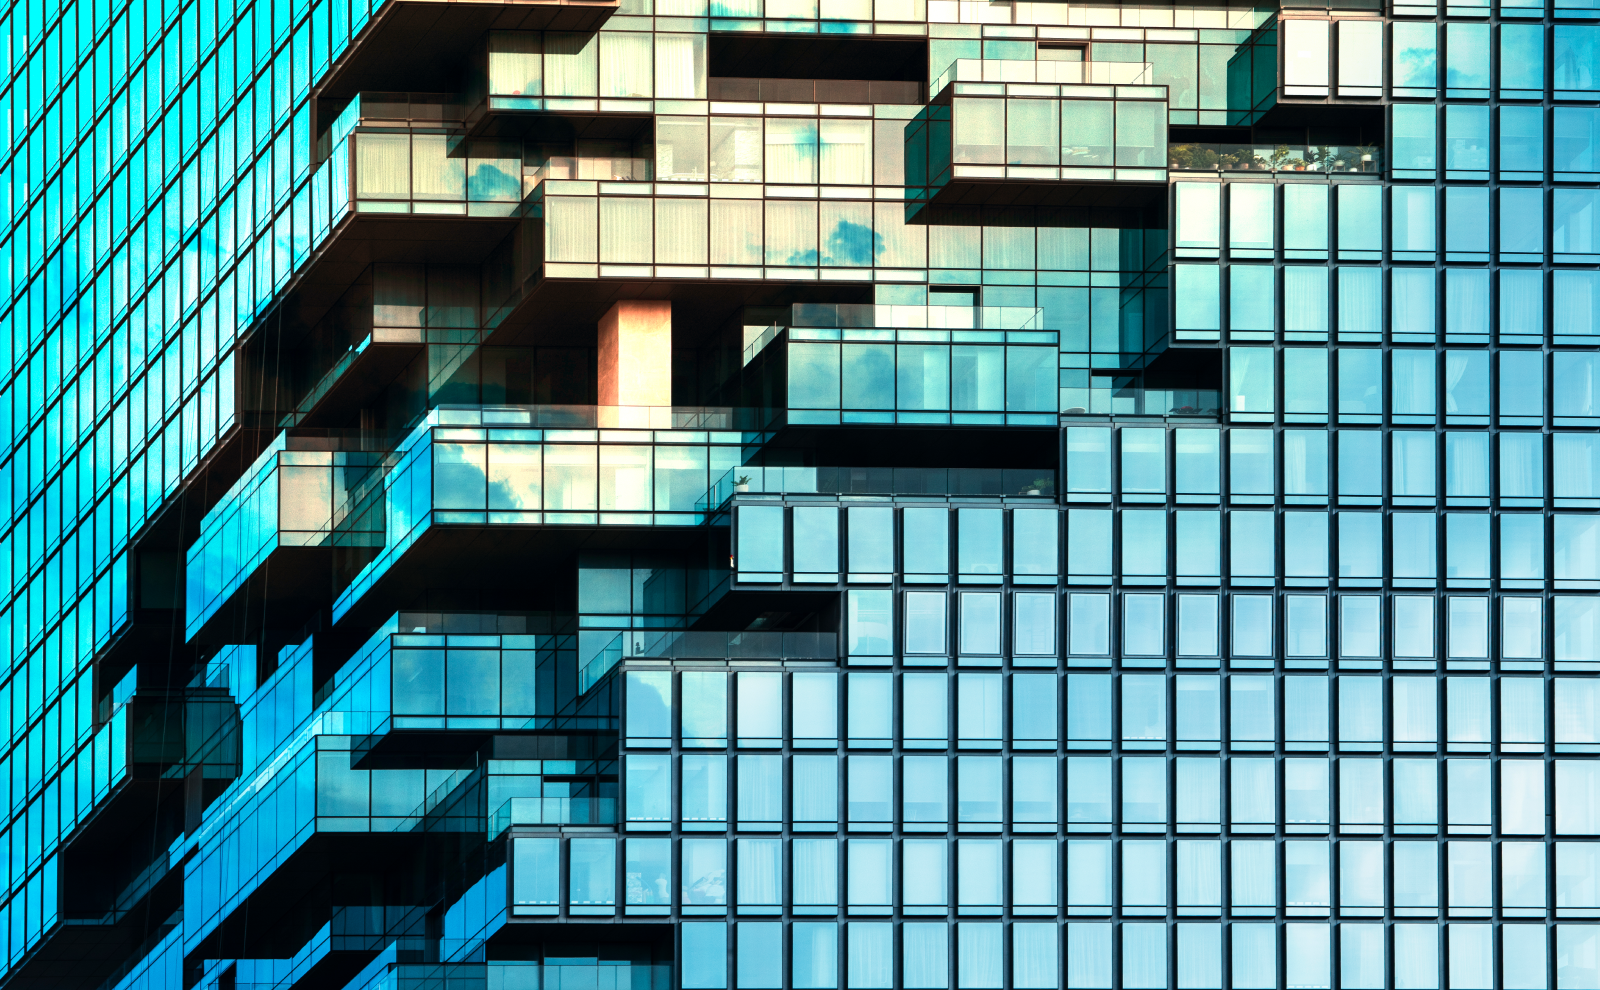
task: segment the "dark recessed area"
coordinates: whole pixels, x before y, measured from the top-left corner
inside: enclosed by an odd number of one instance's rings
[[[868,74],[872,79],[920,82],[927,78],[926,42],[921,39],[895,40],[880,38],[858,38],[782,36],[732,36],[712,34],[709,49],[709,76],[720,77],[857,80]]]

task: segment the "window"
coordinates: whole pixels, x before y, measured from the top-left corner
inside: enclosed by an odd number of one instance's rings
[[[737,808],[739,828],[773,832],[781,828],[783,807],[782,784],[783,757],[774,755],[741,755],[737,758]]]
[[[1165,501],[1166,488],[1166,431],[1161,429],[1125,428],[1118,431],[1121,444],[1121,471],[1123,501]]]
[[[1507,24],[1502,27],[1500,34],[1500,64],[1502,68],[1500,83],[1500,99],[1540,99],[1545,93],[1545,32],[1540,25]]]
[[[1002,820],[1001,785],[1001,761],[999,757],[977,756],[958,756],[956,760],[957,781],[956,787],[958,831],[998,831]]]
[[[949,849],[946,840],[942,839],[907,839],[902,842],[902,900],[904,913],[909,915],[926,914],[944,914],[949,908]]]
[[[847,924],[846,987],[850,990],[886,990],[893,985],[893,925],[885,922],[872,922],[852,921]]]
[[[630,754],[625,757],[626,781],[626,817],[630,830],[665,830],[671,827],[671,757],[664,755]]]
[[[1375,185],[1336,185],[1338,253],[1340,260],[1379,260],[1382,252],[1381,189]],[[1376,269],[1340,269],[1341,303],[1346,290],[1345,275],[1352,272],[1371,273],[1359,281],[1366,283],[1369,278],[1375,288],[1376,278],[1382,274]],[[1371,292],[1369,298],[1375,301],[1381,297],[1379,293]]]
[[[1396,186],[1390,188],[1391,200],[1390,233],[1392,258],[1396,261],[1432,261],[1436,256],[1436,201],[1434,188],[1430,186]],[[1392,300],[1397,308],[1402,304],[1415,305],[1421,298],[1414,286],[1425,275],[1431,282],[1432,269],[1398,269],[1407,279],[1407,293],[1403,295],[1399,286],[1392,286],[1397,302]]]
[[[629,671],[626,676],[627,728],[628,746],[670,746],[672,730],[672,676],[670,672]]]
[[[1167,812],[1167,780],[1165,760],[1160,757],[1125,757],[1121,760],[1122,782],[1122,823],[1124,831],[1164,831]]]
[[[1445,134],[1445,159],[1446,179],[1487,179],[1489,164],[1489,108],[1480,106],[1448,105],[1444,112]]]
[[[1012,571],[1014,584],[1053,583],[1059,571],[1058,556],[1058,512],[1054,509],[1018,509],[1011,512],[1012,528]]]
[[[882,575],[875,580],[887,581],[894,568],[892,535],[893,529],[893,510],[885,508],[851,507],[847,510],[848,532],[848,558],[852,581],[871,580],[875,578],[860,575]]]
[[[1277,879],[1275,843],[1269,840],[1236,840],[1229,843],[1232,910],[1235,915],[1269,915],[1274,912],[1277,901]]]
[[[782,911],[782,840],[767,838],[758,839],[741,838],[736,841],[737,861],[737,908],[740,914],[774,914]]]
[[[1383,767],[1381,759],[1343,757],[1338,762],[1339,786],[1339,830],[1346,833],[1380,833],[1384,823],[1385,791],[1383,784]]]
[[[961,611],[960,652],[963,657],[998,657],[1000,653],[1001,595],[997,593],[983,593],[963,592],[960,596]]]
[[[1128,594],[1123,596],[1124,613],[1123,652],[1129,656],[1165,656],[1165,602],[1163,596],[1152,594]],[[1138,510],[1124,511],[1125,526],[1129,515]],[[1164,520],[1164,513],[1155,513],[1158,517]]]
[[[1056,633],[1055,620],[1056,598],[1053,593],[1018,593],[1013,596],[1013,622],[1012,653],[1018,664],[1022,664],[1025,657],[1054,657],[1056,653]]]
[[[569,869],[568,910],[570,914],[599,915],[615,914],[616,895],[616,839],[583,839],[575,838],[568,841]]]
[[[1110,493],[1110,430],[1097,427],[1068,427],[1067,432],[1067,457],[1066,470],[1068,501],[1074,501],[1073,495],[1098,495],[1108,497]]]
[[[512,858],[512,913],[516,915],[537,915],[556,914],[560,884],[560,840],[556,838],[539,838],[519,837],[513,839]]]
[[[1284,201],[1284,254],[1286,259],[1324,260],[1328,257],[1329,239],[1329,187],[1297,184],[1282,185]],[[1286,300],[1298,292],[1289,285],[1286,268]],[[1326,300],[1325,275],[1322,282],[1324,307]],[[1314,269],[1294,269],[1301,274],[1311,273]]]
[[[1244,413],[1246,418],[1269,417],[1275,410],[1274,349],[1259,347],[1229,347],[1230,389],[1229,409],[1237,420]]]
[[[685,914],[725,914],[727,901],[727,841],[723,839],[686,839],[681,840],[681,881],[683,910]]]
[[[848,653],[851,657],[880,658],[885,662],[892,654],[892,591],[852,590],[847,593]]]
[[[724,990],[727,986],[727,927],[724,923],[689,922],[680,925],[681,948],[685,961],[681,979],[685,990]]]
[[[1054,831],[1059,820],[1056,760],[1052,757],[1033,757],[1017,756],[1011,760],[1012,780],[1012,828],[1013,832]]]
[[[935,988],[942,990],[949,987],[949,926],[943,922],[912,922],[901,926],[901,941],[903,986],[907,988]]]
[[[865,839],[853,838],[847,840],[847,902],[853,913],[888,913],[892,904],[892,842],[886,839]]]
[[[797,755],[792,758],[791,774],[792,794],[792,821],[794,830],[834,830],[838,825],[838,759],[831,755]]]
[[[1013,748],[1055,748],[1057,735],[1056,677],[1052,674],[1034,674],[1016,673],[1011,680],[1012,715],[1011,725]]]
[[[847,759],[847,795],[848,827],[854,831],[888,831],[892,825],[893,763],[891,756],[850,755]]]
[[[908,748],[946,748],[948,736],[948,677],[941,673],[907,673],[902,675],[902,688],[905,693],[905,702],[903,712],[903,745]],[[887,720],[886,711],[875,717]],[[850,745],[859,745],[853,738]]]
[[[1018,922],[1011,925],[1012,945],[1012,985],[1020,990],[1056,990],[1059,986],[1059,932],[1055,923],[1028,923]]]
[[[1069,748],[1096,748],[1109,747],[1111,736],[1111,676],[1104,674],[1086,674],[1076,673],[1067,675],[1066,681],[1067,701],[1067,731]]]
[[[905,629],[904,652],[910,654],[946,655],[948,651],[946,609],[949,597],[942,591],[934,592],[909,592],[905,592]]]
[[[1067,758],[1066,778],[1068,831],[1108,831],[1112,820],[1111,801],[1111,760],[1107,757],[1075,757]]]
[[[738,695],[737,712],[738,745],[742,747],[776,747],[781,745],[783,733],[783,674],[747,672],[737,674]]]
[[[797,921],[790,929],[794,950],[790,967],[790,978],[796,990],[835,990],[838,986],[838,925],[828,921]]]
[[[797,672],[792,675],[791,684],[794,710],[792,731],[793,745],[797,748],[811,746],[831,748],[837,745],[838,731],[838,677],[835,673],[814,672]]]
[[[1002,677],[997,674],[962,673],[957,675],[957,719],[958,745],[962,748],[999,748],[1001,739]]]
[[[906,582],[948,582],[949,564],[949,512],[943,509],[907,508],[902,512],[902,555]],[[942,648],[928,652],[943,652]]]
[[[738,542],[737,553],[740,571],[740,580],[757,581],[781,581],[783,569],[783,509],[779,507],[757,506],[739,506],[738,511]]]
[[[1392,146],[1390,151],[1393,171],[1397,178],[1432,179],[1436,166],[1437,130],[1437,112],[1432,105],[1396,104],[1391,109]]]

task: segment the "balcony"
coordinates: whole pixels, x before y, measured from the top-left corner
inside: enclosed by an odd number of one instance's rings
[[[743,375],[747,396],[763,396],[783,410],[787,425],[892,424],[1053,426],[1056,403],[1057,333],[1041,329],[1042,311],[1033,308],[795,304],[784,326],[774,326],[751,343]]]
[[[738,462],[746,433],[717,428],[737,425],[734,409],[682,408],[488,406],[437,408],[362,482],[362,504],[347,517],[353,533],[381,533],[376,557],[353,556],[336,573],[335,623],[357,608],[373,623],[405,602],[419,585],[476,582],[485,570],[527,575],[528,555],[568,552],[585,538],[583,527],[606,526],[694,527],[704,520],[698,505],[713,478]],[[404,599],[389,598],[409,587]]]
[[[325,711],[315,715],[246,788],[235,789],[198,830],[174,845],[183,865],[184,948],[187,965],[198,968],[203,959],[286,958],[296,949],[282,937],[334,919],[343,911],[327,894],[330,878],[381,875],[400,861],[421,861],[430,853],[456,856],[484,826],[480,791],[470,790],[472,770],[430,773],[418,768],[359,769],[352,765],[351,720],[342,713]]]
[[[1311,173],[1345,176],[1367,175],[1379,179],[1383,170],[1383,149],[1375,145],[1236,143],[1188,141],[1168,143],[1169,168],[1173,170],[1197,171]]]
[[[314,82],[314,96],[330,101],[342,101],[363,90],[418,90],[458,91],[464,74],[489,31],[552,31],[593,33],[619,8],[613,0],[393,0],[377,9],[366,25],[356,25],[352,39],[323,77]]]
[[[737,495],[850,495],[917,496],[967,498],[977,496],[994,497],[1053,498],[1055,489],[1054,469],[1022,468],[810,467],[767,467],[748,465],[727,471],[708,492],[704,503],[709,511],[716,511]]]
[[[382,534],[357,532],[358,520],[344,522],[352,506],[352,484],[365,476],[379,459],[376,453],[345,449],[351,442],[338,437],[293,435],[283,431],[201,521],[200,536],[186,554],[186,639],[222,642],[251,641],[256,627],[267,621],[295,627],[331,595],[329,577],[336,523],[340,524],[337,542],[348,547],[381,545]]]
[[[585,696],[573,687],[579,676],[576,617],[552,613],[478,612],[423,613],[404,611],[395,614],[335,673],[329,708],[340,711],[344,730],[353,735],[352,758],[359,767],[466,765],[491,735],[517,732],[521,750],[502,757],[515,762],[529,758],[580,760],[612,759],[610,739],[615,732],[617,714],[608,693]],[[502,788],[491,779],[489,807],[491,812],[510,797],[578,797],[584,795],[563,789]],[[596,771],[547,771],[563,778],[592,776]],[[505,774],[532,773],[507,762]],[[542,734],[535,744],[530,733]]]
[[[396,132],[391,130],[355,129],[349,139],[353,207],[358,213],[503,218],[515,217],[526,190],[521,142],[481,142],[482,148],[462,144],[460,135],[437,131]]]
[[[487,836],[493,840],[515,825],[615,825],[618,820],[618,785],[617,762],[613,754],[610,759],[592,760],[523,759],[488,761],[485,782],[487,816]]]
[[[837,660],[837,634],[832,632],[739,631],[735,632],[633,630],[620,633],[579,669],[579,691],[587,691],[620,663],[629,659],[760,660]]]
[[[907,216],[913,218],[929,205],[982,204],[1011,205],[1145,205],[1161,202],[1166,178],[1167,87],[1152,85],[1153,67],[1148,63],[1082,62],[958,59],[935,79],[929,105],[906,127]]]
[[[226,681],[200,675],[191,685],[166,686],[167,669],[158,667],[142,672],[151,684],[139,685],[141,671],[131,671],[100,700],[97,715],[94,809],[70,835],[51,874],[60,883],[59,901],[52,909],[56,924],[21,962],[14,961],[13,980],[19,984],[85,990],[104,985],[181,904],[181,872],[171,846],[240,772],[241,721]]]
[[[1191,418],[1216,421],[1220,415],[1223,397],[1221,391],[1215,388],[1168,388],[1143,386],[1141,378],[1090,374],[1087,370],[1063,370],[1062,375],[1061,403],[1063,416]]]

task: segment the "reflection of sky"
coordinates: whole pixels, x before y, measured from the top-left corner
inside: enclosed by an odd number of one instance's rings
[[[469,198],[475,201],[517,201],[520,197],[520,162],[503,159],[474,159],[469,161]]]
[[[870,266],[875,256],[881,255],[885,248],[883,236],[874,233],[870,225],[840,219],[824,237],[824,264],[842,266]]]

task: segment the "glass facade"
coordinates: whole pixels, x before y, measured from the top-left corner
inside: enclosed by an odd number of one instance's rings
[[[0,939],[0,986],[98,990],[1600,990],[1600,9],[1578,0],[1306,0],[1292,5],[1090,4],[1052,0],[17,0],[0,9],[0,492]]]

